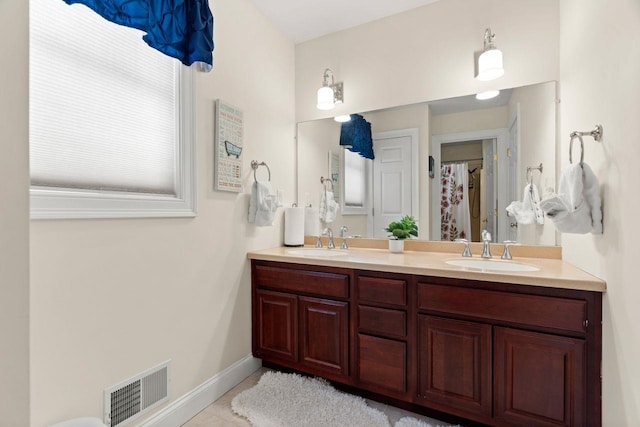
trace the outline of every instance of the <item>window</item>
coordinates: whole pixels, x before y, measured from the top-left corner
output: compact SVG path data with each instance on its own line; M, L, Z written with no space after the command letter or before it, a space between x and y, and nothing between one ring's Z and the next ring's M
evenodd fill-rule
M193 109L193 77L191 69L151 48L142 40L140 31L113 24L82 5L70 6L61 1L30 0L30 124L31 218L87 218L195 216L195 153Z
M367 214L366 207L367 209L367 159L356 153L343 149L343 156L344 178L343 205L342 209L344 215L363 215Z

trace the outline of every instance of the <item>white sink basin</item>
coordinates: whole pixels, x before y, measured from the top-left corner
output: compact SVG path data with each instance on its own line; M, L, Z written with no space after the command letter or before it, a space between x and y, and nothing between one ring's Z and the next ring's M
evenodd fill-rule
M331 257L347 255L348 252L332 249L316 248L306 248L302 249L296 249L288 250L287 253L293 255L298 255L314 257Z
M538 271L540 268L528 265L510 261L498 261L482 259L455 259L446 261L447 264L455 266L488 271L524 272Z

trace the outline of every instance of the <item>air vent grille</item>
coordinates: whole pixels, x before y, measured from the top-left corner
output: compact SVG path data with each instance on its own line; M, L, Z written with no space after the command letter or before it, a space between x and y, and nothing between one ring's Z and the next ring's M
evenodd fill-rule
M134 377L120 383L105 390L105 423L112 427L126 424L154 407L163 403L169 399L169 361L168 361Z

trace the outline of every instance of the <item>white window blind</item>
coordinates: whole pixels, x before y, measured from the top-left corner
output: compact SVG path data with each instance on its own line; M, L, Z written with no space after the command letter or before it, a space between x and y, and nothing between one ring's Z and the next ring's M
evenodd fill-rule
M92 192L109 193L103 203L106 207L121 196L126 198L126 203L117 209L129 212L121 214L95 214L97 207L88 207L94 216L150 216L145 214L130 214L138 208L131 205L133 192L148 205L156 195L159 202L185 202L185 183L193 153L181 145L192 125L191 110L182 91L191 86L179 62L149 47L142 39L140 31L111 23L85 6L77 5L70 6L61 1L30 0L30 162L32 190L42 190L39 195L53 195L61 203L60 193L52 194L52 189L63 190L65 199L74 193L84 199L95 199L95 194L88 198L87 194ZM152 216L164 216L154 204ZM62 210L76 210L79 205L73 201L73 207L62 207Z
M365 214L364 210L366 206L366 159L358 154L345 149L343 150L344 156L343 165L344 163L344 181L345 183L343 209L343 214Z

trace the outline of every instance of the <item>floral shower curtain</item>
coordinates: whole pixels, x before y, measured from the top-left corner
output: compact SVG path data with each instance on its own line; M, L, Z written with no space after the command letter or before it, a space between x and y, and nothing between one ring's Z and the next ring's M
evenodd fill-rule
M456 239L471 239L471 233L468 184L468 165L465 161L464 163L448 164L441 165L441 240L452 241Z

